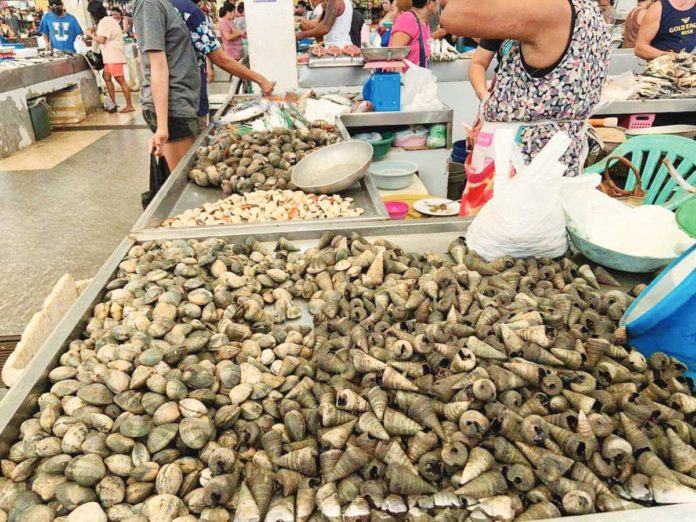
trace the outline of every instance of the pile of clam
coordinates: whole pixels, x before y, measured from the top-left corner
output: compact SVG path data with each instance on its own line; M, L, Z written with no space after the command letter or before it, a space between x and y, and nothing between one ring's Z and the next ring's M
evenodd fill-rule
M318 126L307 129L294 129L276 128L271 131L253 132L241 136L235 127L221 127L216 131L208 145L199 147L196 153L196 165L189 173L189 178L199 186L219 186L225 194L244 193L258 189L265 190L295 188L291 181L291 172L294 165L307 155L318 148L338 141L338 135L333 131Z
M488 264L456 239L445 254L409 254L388 241L327 234L312 248L303 252L284 239L273 250L250 237L242 244L228 244L221 240L148 242L132 247L78 340L73 341L49 376L52 386L38 401L38 411L21 425L21 435L1 464L0 507L10 520L79 520L124 522L167 521L415 520L528 520L696 501L696 431L693 420L696 404L681 363L659 352L647 359L626 346L626 333L616 324L633 297L616 290L602 291L599 284L617 284L608 272L565 260L501 258Z
M301 191L279 190L257 190L246 194L235 194L219 201L188 210L174 217L165 219L160 226L167 227L185 227L226 224L257 223L298 219L304 220L319 219L333 219L343 217L357 217L364 213L364 209L353 206L353 198L343 197L338 194L328 195L307 194Z

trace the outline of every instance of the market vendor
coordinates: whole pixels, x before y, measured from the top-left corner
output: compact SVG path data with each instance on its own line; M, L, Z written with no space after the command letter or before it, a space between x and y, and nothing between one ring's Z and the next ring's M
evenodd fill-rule
M322 5L323 11L323 15L319 22L310 27L303 22L301 26L301 30L296 33L296 40L300 41L307 38L323 39L324 45L327 47L331 46L344 47L352 44L350 34L351 26L353 22L353 8L351 0L323 0Z
M201 119L201 123L206 123L209 108L207 88L207 59L231 75L256 83L264 95L270 95L273 91L275 84L264 76L248 68L227 54L221 47L213 30L212 24L210 20L195 3L190 0L170 0L172 4L180 14L189 30L198 61L201 77L200 97L198 114Z
M682 51L691 52L696 48L696 0L658 0L648 8L638 31L635 48L635 53L638 57L649 60L663 55Z
M566 177L581 174L587 152L586 121L599 100L607 72L610 55L611 41L596 1L591 0L450 0L442 15L441 24L451 34L484 39L513 40L510 49L500 63L489 97L482 103L480 126L495 135L497 130L506 128L514 131L524 157L527 162L559 131L563 131L571 137L572 142L562 159L567 166Z
M410 51L406 59L421 67L427 67L431 51L430 44L431 32L429 22L430 18L437 8L437 0L413 0L411 9L399 14L392 28L389 47L410 47Z
M647 11L647 10L654 0L641 0L634 9L630 11L626 18L623 34L622 48L635 48L638 32Z
M65 11L62 0L49 0L49 6L50 10L42 17L39 29L39 33L43 36L48 50L58 50L73 54L75 53L75 42L78 36L82 36L83 32L76 18Z
M5 39L13 39L17 36L14 31L6 21L2 18L0 18L0 38Z

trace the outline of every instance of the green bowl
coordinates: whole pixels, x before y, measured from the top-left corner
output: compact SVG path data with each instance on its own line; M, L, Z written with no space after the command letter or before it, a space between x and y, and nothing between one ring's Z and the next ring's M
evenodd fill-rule
M693 238L696 238L696 197L693 197L679 209L676 211L676 221L682 230Z
M395 139L395 134L392 132L382 132L383 139L375 141L368 141L373 147L374 151L373 156L373 160L377 160L385 156L389 151Z

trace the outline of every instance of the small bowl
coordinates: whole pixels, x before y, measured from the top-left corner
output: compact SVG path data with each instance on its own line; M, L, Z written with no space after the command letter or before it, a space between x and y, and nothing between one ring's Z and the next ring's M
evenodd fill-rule
M400 201L388 201L390 202L385 202L385 206L392 220L401 220L405 219L408 214L410 208L408 204L404 202Z
M378 189L389 190L397 190L406 188L412 183L413 177L418 169L418 165L412 162L398 160L387 160L374 163L369 167L368 171Z

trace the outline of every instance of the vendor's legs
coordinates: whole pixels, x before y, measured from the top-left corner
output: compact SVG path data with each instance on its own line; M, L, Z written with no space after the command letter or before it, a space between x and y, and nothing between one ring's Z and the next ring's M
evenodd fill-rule
M115 88L112 81L112 76L108 68L106 63L103 73L103 78L105 82L108 93L114 105L117 106L115 94Z
M132 104L132 98L129 85L127 83L124 76L119 76L115 78L119 84L123 93L124 97L126 101L126 107L119 112L123 113L132 112L135 110Z
M171 141L164 146L164 155L170 170L173 170L183 158L193 143L195 137L191 136L191 137L181 139L173 142Z
M164 156L171 171L173 171L190 148L200 131L199 123L197 118L181 118L169 116L168 126L169 136L168 142L164 145L163 150ZM143 116L145 120L152 132L156 132L157 126L156 114L150 110L143 110Z

